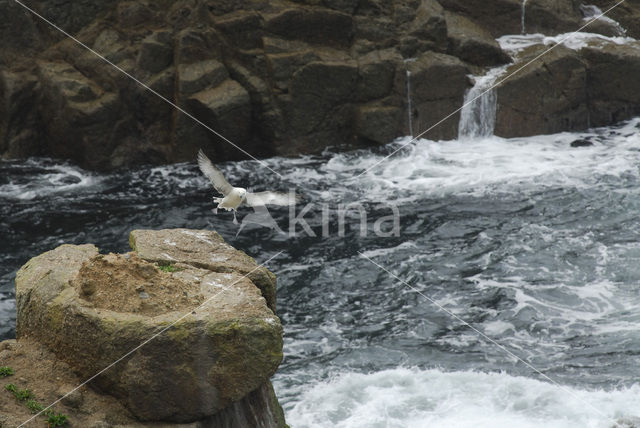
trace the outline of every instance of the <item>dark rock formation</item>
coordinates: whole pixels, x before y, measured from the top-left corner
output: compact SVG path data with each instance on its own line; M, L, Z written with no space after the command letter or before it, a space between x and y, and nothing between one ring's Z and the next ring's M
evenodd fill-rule
M406 106L406 59L420 56L418 73L432 79L448 73L441 67L455 67L452 78L417 86L414 96L419 123L429 127L441 114L459 105L470 82L460 77L467 71L463 62L423 53L430 51L456 55L474 64L491 64L507 60L496 44L472 23L448 15L436 0L387 1L221 1L185 0L163 4L140 1L118 1L58 3L43 0L35 2L32 7L157 93L153 94L10 1L1 0L0 7L10 19L0 27L0 34L11 42L0 50L0 113L0 151L6 158L38 154L69 158L88 168L106 169L139 163L191 160L201 146L219 161L247 157L242 151L159 98L159 94L254 156L319 152L327 146L353 147L363 144L379 144L408 133ZM439 138L455 138L457 128L452 125L433 133Z
M619 45L610 43L605 46L601 46L585 48L581 52L588 64L588 89L590 122L592 126L602 126L631 118L640 114L640 82L632 76L637 76L640 70L640 43L633 46Z
M498 88L498 107L495 134L504 137L513 137L581 130L591 127L605 126L640 115L640 84L629 76L637 75L640 70L640 42L629 44L619 44L603 41L595 41L577 51L559 46L509 79ZM535 58L545 47L535 46L520 53L516 62L506 72L512 73Z
M446 12L446 19L450 46L449 53L471 64L482 66L491 66L503 64L511 62L511 58L502 50L496 41L489 32L484 29L463 16L448 12Z
M110 367L92 381L92 386L117 398L138 421L191 422L200 421L206 426L284 427L284 419L269 381L282 359L282 327L275 313L275 276L243 253L226 244L216 232L177 229L158 231L135 231L131 233L132 253L101 255L93 245L64 245L34 258L22 267L16 276L17 328L18 344L27 339L43 345L82 379L88 379L105 368ZM126 354L144 342L133 354Z
M411 112L414 118L413 122L418 125L415 129L421 131L429 128L460 107L463 101L460 96L462 90L470 85L468 77L469 70L462 61L455 57L439 53L427 52L407 65L411 73L411 84L414 110ZM449 139L457 135L459 116L459 112L423 136L432 139Z
M130 165L191 160L201 146L218 161L256 156L289 155L319 152L328 146L346 148L385 143L409 133L408 114L413 115L414 134L420 133L460 107L470 83L465 74L482 74L482 68L511 62L493 38L521 32L522 0L238 0L188 0L157 2L123 0L64 2L37 0L30 5L125 72L151 88L154 94L9 0L0 0L0 12L7 17L0 25L0 36L4 42L0 50L0 154L4 157L40 155L68 158L91 169L107 169ZM605 124L606 103L588 110L594 114L592 123L581 116L584 102L572 87L560 95L563 83L577 84L579 61L597 67L593 80L607 71L596 52L578 60L565 52L565 59L550 58L535 66L543 81L536 84L533 71L501 91L502 116L498 127L504 135L538 133L582 128L590 124ZM552 35L575 30L585 23L582 2L575 0L528 0L526 6L526 30ZM610 14L634 35L640 35L640 3L628 1ZM426 136L449 139L457 137L457 114ZM523 111L513 95L532 86L555 91L549 96L536 91ZM611 121L635 110L630 100L616 98ZM412 112L407 112L406 69L412 72ZM598 21L591 30L611 35L611 25ZM614 2L594 0L604 11ZM168 101L180 107L197 120L176 110ZM622 68L637 71L633 60ZM548 69L553 63L570 65Z
M570 147L576 148L583 147L589 147L594 145L594 143L593 142L588 140L589 139L577 139L579 140L575 140L570 143Z
M589 126L586 85L587 77L586 67L578 53L565 47L559 46L509 79L497 89L498 99L495 134L504 137L528 136L537 134L561 132L567 130L585 129ZM538 54L542 48L535 48L522 54L522 59L508 69L507 73L513 72Z
M491 33L495 38L507 34L520 34L522 29L521 19L522 15L522 0L438 0L446 9L464 16L470 19ZM526 7L526 29L528 33L541 33L551 35L577 30L581 26L582 16L578 6L583 2L568 0L527 0Z

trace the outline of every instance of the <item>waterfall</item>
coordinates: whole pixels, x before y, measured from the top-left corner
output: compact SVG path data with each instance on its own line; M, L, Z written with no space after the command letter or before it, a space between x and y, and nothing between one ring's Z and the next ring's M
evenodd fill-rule
M483 76L472 76L475 82L474 86L466 93L459 123L458 136L459 139L466 139L492 136L494 131L496 118L497 104L497 95L495 89L487 90L493 86L501 75L505 72L507 65L491 69Z
M414 135L412 117L412 108L411 85L411 72L407 67L406 74L406 90L407 104L408 126L411 138L413 138Z
M599 16L598 20L607 23L615 29L617 33L616 36L626 36L627 31L622 26L620 23L606 16L602 15L603 13L601 9L594 5L580 5L580 9L583 15L585 21L588 21Z
M527 0L523 0L522 3L521 22L521 34L526 34L525 20L526 10L526 6Z

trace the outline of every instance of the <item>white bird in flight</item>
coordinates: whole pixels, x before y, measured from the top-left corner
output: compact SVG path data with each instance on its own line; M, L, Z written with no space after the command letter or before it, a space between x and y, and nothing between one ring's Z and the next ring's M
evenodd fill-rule
M260 192L249 192L245 189L240 187L233 187L225 178L221 171L216 167L212 163L201 149L197 156L198 165L203 174L208 177L214 187L223 197L216 197L212 200L219 205L212 211L216 214L219 207L228 210L232 210L234 214L234 218L233 222L237 225L236 212L237 208L243 203L249 206L254 207L273 205L287 206L294 205L300 200L292 191L290 194L266 191Z

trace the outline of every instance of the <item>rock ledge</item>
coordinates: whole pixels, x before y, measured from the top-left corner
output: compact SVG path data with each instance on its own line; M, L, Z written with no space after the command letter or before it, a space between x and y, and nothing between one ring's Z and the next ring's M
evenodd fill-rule
M243 253L230 247L216 232L178 229L157 231L139 230L131 232L132 253L102 255L94 245L63 245L32 259L21 268L16 277L18 344L29 343L45 347L83 380L91 377L141 344L147 342L92 381L91 385L114 397L129 410L137 421L190 422L215 419L221 422L235 419L236 426L253 426L239 421L243 409L250 410L252 405L243 404L244 399L255 400L255 393L266 403L267 414L258 416L262 426L275 427L284 426L284 421L269 382L282 359L282 326L271 308L275 309L275 276Z

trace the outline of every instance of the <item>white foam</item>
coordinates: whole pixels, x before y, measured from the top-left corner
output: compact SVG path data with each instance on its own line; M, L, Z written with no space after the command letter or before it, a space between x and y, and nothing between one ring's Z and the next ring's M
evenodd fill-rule
M10 182L0 186L0 198L23 200L29 200L86 189L94 187L102 181L102 179L77 167L66 164L52 164L47 160L30 159L25 162L25 166L37 169L37 173L31 175L29 181Z
M580 9L584 16L584 21L590 21L594 18L597 18L597 20L604 22L608 24L617 31L619 36L623 36L628 32L623 28L620 23L603 14L603 11L595 5L587 5L581 4Z
M529 47L537 45L549 46L561 43L567 48L575 50L579 50L587 46L602 47L609 43L613 43L619 45L627 45L637 47L637 40L633 38L622 36L610 37L595 33L580 32L558 34L557 36L547 36L539 33L518 35L505 35L497 39L500 47L511 55L516 55L523 50Z
M636 149L640 145L639 120L634 119L618 129L614 128L581 133L564 133L523 138L506 139L494 137L462 141L436 141L422 140L409 144L406 149L387 159L382 155L361 152L356 158L351 154L337 154L319 169L325 174L321 182L296 174L295 180L308 181L308 188L321 187L327 182L347 181L368 168L373 168L357 179L359 191L353 191L347 186L333 189L330 195L333 201L351 198L350 192L361 200L407 202L423 200L425 196L440 196L448 194L467 194L479 196L495 193L536 192L547 186L557 186L583 188L595 185L604 177L639 177L640 152ZM572 140L590 138L595 142L592 147L570 148Z
M295 428L321 427L352 428L366 427L441 428L540 428L609 428L621 417L631 418L640 416L640 387L636 385L630 388L607 391L597 390L591 391L567 387L563 389L552 384L522 377L517 377L502 373L448 372L411 368L397 368L369 374L343 373L328 381L318 382L310 386L293 402L285 405L287 422Z
M496 321L491 321L484 323L484 333L491 336L499 335L509 331L515 331L515 326L511 323L500 320L494 320Z
M469 76L474 82L474 86L467 91L464 98L463 107L460 113L459 131L458 132L460 139L466 139L492 136L494 132L497 109L497 95L493 87L497 80L504 74L509 65L502 66L490 69L487 73L481 76Z
M382 256L388 256L402 250L409 250L414 251L418 248L414 242L406 241L396 246L388 248L383 248L372 250L367 250L362 252L362 255L368 258L376 258Z

